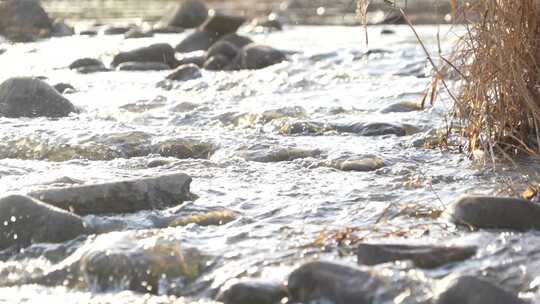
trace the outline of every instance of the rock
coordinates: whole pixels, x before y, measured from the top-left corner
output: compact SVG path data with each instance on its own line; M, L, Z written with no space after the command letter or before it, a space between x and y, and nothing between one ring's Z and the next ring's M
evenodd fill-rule
M308 121L297 121L285 120L283 121L278 121L277 127L279 131L279 133L289 135L297 135L302 134L300 135L315 134L321 134L329 129L324 123Z
M186 64L178 66L171 74L170 74L165 78L167 79L177 81L185 81L195 79L202 77L201 71L200 70L198 66L194 64Z
M215 226L222 225L226 224L235 220L238 216L234 211L226 210L218 210L206 212L201 213L201 212L196 213L182 216L171 219L167 222L165 227L172 227L185 226L191 224L195 224L199 226Z
M279 31L283 30L283 24L277 19L275 14L270 14L269 16L261 17L253 19L249 25L248 30L248 31L258 33L270 32L275 31Z
M79 35L84 36L96 36L97 34L97 30L91 29L87 29L85 30L81 30L79 33Z
M236 33L232 33L222 37L219 41L225 41L231 43L237 47L239 49L243 48L244 47L249 44L253 43L253 40L247 37L239 35Z
M395 31L391 29L382 29L381 31L381 35L390 35L395 34Z
M377 136L388 135L405 136L407 133L404 127L399 125L387 123L359 123L355 123L339 125L339 123L333 127L339 132L344 133L352 133L363 136Z
M523 199L504 197L470 196L466 196L457 200L450 208L448 213L454 222L476 228L511 229L523 231L533 229L540 229L540 205L535 204Z
M64 117L76 111L72 103L64 97L53 88L41 80L34 78L20 77L18 78L11 78L3 82L0 86L0 114L9 117Z
M231 62L227 57L218 54L218 55L213 56L206 60L203 66L204 69L212 71L217 71L226 70L227 68L231 63Z
M78 236L89 232L82 219L78 216L55 207L46 204L33 198L21 195L13 195L0 198L0 223L2 227L0 234L0 250L13 246L23 248L37 242L58 243L70 240Z
M230 42L222 40L220 40L211 46L208 50L206 54L206 59L208 60L213 57L218 55L223 56L229 60L230 61L234 59L237 55L239 50L235 45Z
M71 211L80 215L99 214L133 213L141 210L158 209L175 206L193 198L190 189L191 178L187 175L182 173L177 173L152 177L127 180L105 183L44 190L31 192L29 195L62 209Z
M398 102L400 103L393 104L385 108L380 111L382 113L387 113L406 112L418 111L422 110L422 108L420 104L413 102Z
M80 58L82 59L78 59L71 63L68 67L71 69L77 69L85 67L94 67L105 68L103 62L97 59L91 58Z
M517 296L489 282L470 276L461 276L463 277L445 279L438 284L440 289L445 289L436 296L435 304L483 304L487 303L494 304L525 304L525 302L517 297Z
M159 44L154 44L147 47L138 48L134 50L126 52L122 52L114 56L111 66L116 67L120 64L126 62L158 62L167 64L168 66L172 68L176 67L177 63L175 56L175 52L173 48L168 44L164 43L157 43Z
M157 26L152 28L152 29L150 32L154 34L176 34L181 33L185 31L184 28L177 27L164 25L159 25Z
M173 235L169 235L155 231L145 231L129 232L114 232L98 236L88 241L60 263L39 278L33 279L36 283L48 286L62 285L69 287L81 287L99 292L126 290L154 294L170 294L171 285L179 284L184 287L198 278L211 262L211 257L194 248L184 247L179 239Z
M106 26L102 31L103 34L106 35L121 35L126 33L131 30L131 27L125 26Z
M180 113L193 111L194 110L199 107L199 105L195 103L187 102L181 102L179 103L170 109L173 112L180 112Z
M86 66L75 69L78 72L76 73L84 74L88 74L100 72L107 72L112 71L104 66L99 66L95 65L97 66Z
M168 21L167 25L182 28L195 28L199 26L204 23L208 16L208 9L206 5L203 1L197 0L183 0L179 5L172 16Z
M216 148L213 144L204 142L199 142L191 140L183 139L170 139L155 145L156 147L154 152L164 157L174 157L180 159L185 159L189 158L198 159L209 159L216 149Z
M31 41L36 38L48 36L52 30L52 23L45 11L37 0L9 0L7 1L0 2L0 35L4 36L10 40L19 41Z
M313 150L296 148L290 148L270 147L262 145L256 145L256 146L241 150L236 154L240 157L248 161L261 162L265 163L272 162L276 162L291 161L297 159L313 157L317 157L322 154L322 151L317 149Z
M120 64L115 68L119 71L156 71L169 70L170 66L164 63L160 62L124 62Z
M324 165L333 168L344 171L353 171L364 172L373 171L382 168L384 165L384 161L377 157L349 157L351 158L338 159L326 161Z
M63 94L70 91L74 92L75 90L75 88L71 85L67 83L59 83L55 85L52 87L60 93Z
M281 62L286 60L284 53L271 47L254 43L247 45L240 51L238 59L237 59L241 68L246 69L261 69Z
M430 245L416 245L394 244L369 244L365 243L359 245L357 251L357 259L359 264L368 265L373 265L395 261L407 260L411 260L416 267L425 268L434 268L442 266L446 264L465 260L476 254L476 247L471 246L467 247Z
M149 38L154 36L153 32L144 32L139 29L134 29L130 29L130 30L124 34L124 38L127 39L128 39Z
M382 281L373 274L364 270L339 264L322 262L311 262L303 265L292 272L289 276L287 285L289 290L290 300L302 303L323 303L346 304L357 304L384 303L377 300L377 290L383 286Z
M62 37L71 36L75 34L74 29L66 24L64 21L55 21L52 26L52 36L55 37Z
M182 53L188 53L201 50L205 51L209 49L212 44L219 40L220 36L218 33L197 30L189 35L175 47L175 50Z
M218 294L217 301L227 304L251 304L255 303L260 304L279 304L283 298L287 298L287 289L281 284L252 281L246 281L234 284Z
M200 68L203 67L204 64L206 60L206 57L204 53L198 52L193 52L191 53L185 53L178 61L178 66L189 64L194 64Z
M223 36L228 34L235 33L238 29L246 20L246 18L238 16L231 16L217 13L208 18L201 26L201 30L207 32L211 33L215 33L219 36Z
M7 50L5 49L0 49L0 55L4 54Z

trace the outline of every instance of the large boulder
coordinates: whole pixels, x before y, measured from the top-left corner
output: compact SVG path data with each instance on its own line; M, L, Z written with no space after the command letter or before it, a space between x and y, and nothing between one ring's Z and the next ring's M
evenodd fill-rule
M215 56L220 55L226 57L229 61L234 59L237 55L239 50L237 46L232 43L224 40L220 40L211 46L208 50L206 54L206 60L207 60Z
M11 78L0 84L0 114L9 117L65 117L76 110L73 104L59 93L52 87L40 79L27 77L20 77L16 78Z
M13 195L0 198L0 223L3 227L0 230L0 250L13 246L23 248L37 242L46 242L50 243L63 242L75 238L80 235L90 232L86 226L82 218L76 215L55 207L46 204L31 197L19 195Z
M121 52L114 57L111 66L116 67L120 64L126 62L158 62L166 64L172 68L176 67L177 63L175 56L175 51L169 44L163 43L159 43L144 47L139 48L129 51L125 52Z
M51 32L53 28L53 24L46 12L41 6L38 0L7 0L9 1L0 2L0 34L10 39L20 41L30 41L36 38L41 37L48 36Z
M517 296L487 281L471 276L462 276L464 277L452 278L448 278L441 281L438 289L443 290L436 297L435 304L483 304L487 303L494 304L525 304L525 302L517 297Z
M126 180L114 182L69 187L44 190L30 192L29 195L62 209L71 211L79 215L98 214L132 213L142 210L157 209L170 207L178 205L187 200L191 200L193 196L190 192L190 184L192 179L188 175L181 173L177 173L154 177Z
M361 269L333 263L320 261L322 262L311 262L303 265L290 274L288 280L288 287L290 298L294 303L323 303L346 304L358 304L383 303L377 298L379 289L384 288L384 283L376 276L370 272Z
M198 30L189 35L180 42L175 48L176 51L183 53L188 53L197 51L201 50L205 51L209 49L215 42L219 40L220 36L218 33L211 32Z
M246 18L238 16L231 16L217 13L207 19L205 23L201 25L201 30L208 32L215 33L219 36L223 36L228 34L235 33L242 24L246 22Z
M519 198L499 197L477 196L465 196L456 201L450 208L448 213L454 222L475 228L510 229L521 230L540 229L540 205Z
M248 45L247 45L240 51L238 56L236 60L239 67L243 69L261 69L281 62L287 59L284 53L280 51L269 46L253 43Z
M208 9L206 5L203 1L197 0L184 0L179 4L174 13L166 23L170 26L182 28L195 28L199 26L204 23L208 16Z

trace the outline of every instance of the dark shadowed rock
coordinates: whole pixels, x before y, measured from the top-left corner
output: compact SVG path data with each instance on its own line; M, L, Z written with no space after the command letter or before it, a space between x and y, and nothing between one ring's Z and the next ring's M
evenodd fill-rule
M204 69L212 71L219 71L227 69L231 62L228 58L223 55L218 54L218 55L213 56L206 60L203 66Z
M171 26L182 28L195 28L199 26L204 23L208 16L208 9L206 5L203 1L197 0L185 0L180 2L177 8L174 13L169 19L166 23Z
M164 43L157 43L159 44L154 44L147 47L138 48L134 50L126 52L122 52L116 55L113 59L111 65L115 67L122 63L127 62L158 62L166 64L171 67L176 67L177 61L175 58L175 52L173 48L168 44Z
M55 21L52 26L52 33L51 33L53 37L62 37L71 36L75 34L74 29L66 24L64 21Z
M540 205L534 204L526 200L517 198L499 197L473 196L465 196L456 201L450 208L448 213L456 223L479 228L510 229L521 230L540 229Z
M177 81L185 81L195 79L202 77L201 71L200 70L198 66L194 64L183 64L185 65L181 65L175 69L172 73L167 76L166 79Z
M103 34L106 35L121 35L126 33L131 30L131 27L127 26L106 26L102 31Z
M233 44L234 45L239 49L243 48L244 47L249 44L253 43L253 40L247 37L239 35L236 33L232 33L222 37L219 41L226 41Z
M9 117L65 117L76 110L72 103L65 98L52 87L41 80L34 78L29 78L22 77L18 78L11 78L7 80L0 85L0 114Z
M47 36L52 32L52 23L44 9L41 6L38 0L9 0L7 1L0 2L0 34L11 40L17 41L32 40L36 38Z
M175 34L182 33L186 30L183 28L178 27L163 25L158 25L154 27L153 27L151 31L150 32L154 34Z
M357 134L363 136L376 136L389 135L404 136L407 134L406 129L402 126L394 124L388 123L365 123L359 122L361 123L341 124L337 124L333 127L339 132L346 133L352 133Z
M327 262L310 262L293 271L289 276L288 281L288 287L291 300L303 303L323 303L346 304L359 304L382 303L377 301L377 291L384 285L382 281L373 274L364 270L343 265Z
M227 304L251 304L255 303L260 304L279 304L283 298L287 297L287 293L286 289L283 285L275 283L271 283L252 281L247 281L234 284L223 291L217 296L217 301Z
M124 38L127 39L150 38L149 37L154 37L154 33L149 31L143 31L139 29L135 28L133 28L124 34Z
M47 203L65 210L69 210L79 215L117 213L130 213L142 210L154 209L158 209L175 206L180 204L184 201L191 200L192 196L190 189L191 178L188 175L181 173L166 175L98 184L86 185L37 191L29 193L30 196L37 198Z
M386 244L365 244L358 245L357 254L357 259L359 264L368 265L373 265L396 261L407 260L411 260L416 267L425 268L435 268L449 263L461 261L472 257L476 252L476 247L443 246L423 245Z
M75 88L71 85L67 83L58 83L53 86L53 88L59 92L59 93L63 94L68 91L75 91Z
M238 29L246 20L246 18L238 16L232 16L216 13L216 14L208 18L205 23L201 25L201 30L206 32L215 33L219 36L223 36L228 34L235 33Z
M275 31L279 31L283 30L283 25L280 20L277 19L275 14L269 14L271 15L267 16L256 18L252 20L248 27L248 31L258 33L270 32Z
M183 53L188 53L201 50L205 51L209 49L212 44L219 40L220 36L218 33L197 30L189 35L185 38L175 47L176 51Z
M239 50L235 45L230 42L222 40L220 40L211 46L208 50L206 54L206 56L207 60L214 56L220 55L225 57L229 60L233 60L237 55Z
M443 291L436 296L435 304L520 304L525 304L525 302L513 294L491 283L481 279L470 276L464 276L457 278L451 278L445 279L438 284L437 283L439 289L443 289Z
M93 29L84 29L86 30L81 30L78 34L82 36L96 36L98 34L97 30Z
M238 61L240 63L240 67L244 69L259 69L267 67L281 62L287 59L284 53L278 50L268 46L253 43L248 45L247 45L240 51Z
M160 62L124 62L120 64L115 68L119 71L156 71L169 70L170 66L164 63Z
M93 58L82 58L76 60L69 65L70 70L71 69L80 69L78 68L93 66L105 68L103 62L97 59Z
M19 195L13 195L0 198L0 223L2 223L2 229L0 229L0 249L4 249L13 246L22 248L36 242L42 242L55 243L67 241L81 235L89 232L81 218L73 214L52 206L46 204L30 197Z
M395 31L391 29L382 29L381 31L381 35L390 35L395 34Z

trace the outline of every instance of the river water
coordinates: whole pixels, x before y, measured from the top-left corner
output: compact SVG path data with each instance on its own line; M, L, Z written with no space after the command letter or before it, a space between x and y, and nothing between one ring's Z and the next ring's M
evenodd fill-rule
M106 291L95 289L90 278L85 286L47 286L28 284L0 288L0 303L211 303L216 292L233 279L250 277L283 282L291 270L309 260L322 259L355 264L352 248L358 240L383 241L399 240L414 243L445 243L480 246L478 254L467 261L432 270L419 270L406 263L386 264L375 267L395 281L395 288L408 291L399 303L417 303L429 297L433 280L452 274L482 275L526 298L536 298L540 234L533 232L522 234L494 231L473 232L454 225L438 213L464 193L494 194L501 187L492 171L472 162L464 154L435 148L425 148L424 144L436 144L436 131L445 126L445 115L451 105L447 95L442 92L436 104L423 110L400 112L388 110L389 106L404 102L419 103L430 79L425 77L427 58L408 27L393 25L394 35L380 35L382 26L369 27L370 49L386 50L365 55L364 31L358 27L322 26L287 26L284 31L267 34L248 34L255 40L290 52L289 60L262 70L230 72L203 72L202 78L176 84L166 89L155 85L169 72L111 72L82 75L66 68L75 58L98 57L108 63L116 52L159 42L176 44L188 33L159 35L152 38L124 40L122 35L88 37L76 36L24 44L0 45L7 50L0 58L0 81L15 76L44 76L49 84L68 82L77 89L66 97L82 110L80 114L60 119L0 119L0 188L2 193L25 193L31 190L82 183L87 184L185 171L193 178L192 190L199 198L179 210L143 211L135 214L85 217L88 221L120 223L123 231L82 238L62 244L36 244L16 255L4 256L0 263L0 286L37 276L77 259L77 248L120 245L124 242L136 247L168 240L202 252L207 266L193 281L175 289L166 278L156 296L126 291L121 285ZM407 135L362 136L332 131L291 134L286 127L295 122L341 123L362 122L384 122L406 125ZM142 146L169 139L185 139L212 144L214 152L206 159L179 159L152 154L131 152ZM224 208L237 214L234 220L207 226L194 224L164 228L154 228L152 218L166 217L175 212L207 211ZM279 162L248 161L241 157L244 151L264 151L278 148L294 148L320 151L308 157ZM342 171L319 165L325 161L347 156L361 157L368 155L382 159L382 168L369 172ZM419 26L417 30L430 51L437 53L436 26ZM455 31L449 27L441 27L442 50L448 52L456 39Z

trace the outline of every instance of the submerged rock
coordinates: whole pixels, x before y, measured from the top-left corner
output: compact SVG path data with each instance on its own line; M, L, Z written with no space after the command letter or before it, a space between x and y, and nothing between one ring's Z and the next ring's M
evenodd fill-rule
M287 297L287 290L282 284L253 281L246 281L234 284L218 294L217 301L227 304L251 304L255 303L260 304L276 304L281 303L281 300Z
M26 77L11 78L3 82L0 86L0 114L9 117L63 117L67 116L71 113L76 112L74 105L51 86L39 79Z
M0 2L0 34L10 40L23 42L32 41L37 38L49 36L53 29L53 25L48 15L37 0L10 0L6 1Z
M55 243L68 241L80 235L91 232L87 228L82 218L78 216L47 204L30 197L21 195L12 195L6 197L0 198L0 225L2 225L0 231L0 250L13 246L23 248L37 242Z
M350 157L341 159L329 160L323 163L325 166L333 168L344 171L355 171L362 172L373 171L381 168L384 166L384 162L381 158L368 156L366 157Z
M333 127L339 132L344 133L353 133L362 136L376 136L389 135L404 136L408 134L404 126L394 124L386 123L366 123L358 122L360 123L342 124L337 124Z
M111 66L116 67L120 64L126 62L156 62L163 63L173 68L177 65L177 61L175 57L175 52L173 48L168 44L164 43L159 43L144 47L138 48L130 51L118 53L113 59Z
M311 262L301 266L290 274L288 280L288 289L291 300L303 303L323 303L346 304L358 304L381 303L377 301L378 294L378 290L384 286L383 282L373 274L364 270L343 265L327 262Z
M206 5L203 1L197 0L183 0L176 9L174 13L169 19L166 23L171 26L182 28L195 28L199 26L204 23L208 16L208 9Z
M435 304L483 304L487 303L494 304L525 304L525 302L517 297L517 296L491 283L481 279L470 276L464 276L462 277L445 279L438 284L440 289L444 289L436 297Z
M160 62L124 62L120 64L115 68L119 71L156 71L169 70L170 66L164 63Z
M278 50L268 46L252 43L253 44L246 45L240 52L237 59L236 59L242 69L261 69L281 62L287 59L284 53Z
M476 247L468 246L470 247L449 246L417 245L391 244L369 244L365 243L359 245L357 249L357 259L359 264L368 265L373 265L395 261L407 260L411 260L416 267L425 268L434 268L439 267L445 264L464 260L473 256L476 252Z
M322 151L317 149L304 149L288 147L273 147L263 146L255 145L257 146L250 147L246 149L241 150L236 154L240 157L248 161L261 162L265 163L270 162L276 162L291 161L296 159L312 157L317 157L322 154Z
M95 214L103 214L130 213L142 210L159 209L176 206L187 200L191 200L193 196L190 192L190 184L192 180L188 175L181 173L172 174L104 183L43 190L31 192L29 195L61 209L68 210L80 215Z
M193 64L185 64L177 67L172 73L167 76L166 75L166 79L177 81L186 81L199 78L202 77L202 74L199 67L197 65Z
M540 229L540 205L535 204L523 199L504 197L470 196L465 196L456 201L451 207L448 212L453 221L457 223L477 228L510 229L521 230Z

